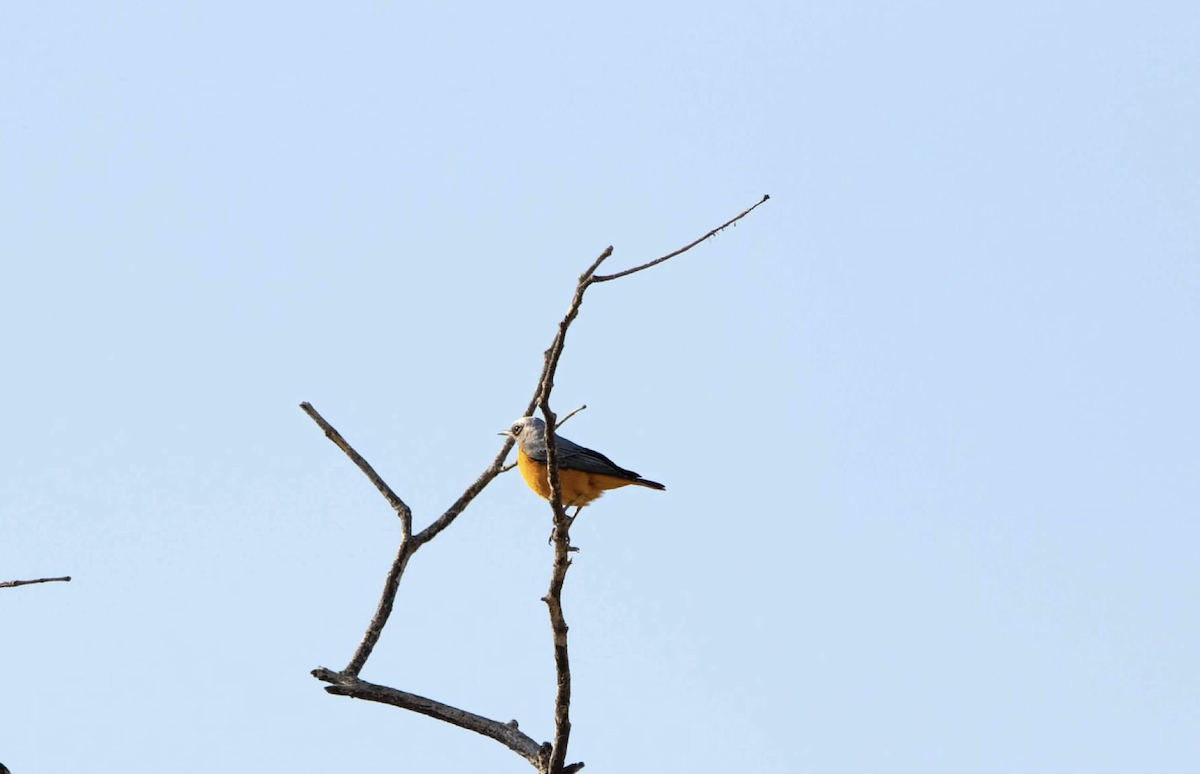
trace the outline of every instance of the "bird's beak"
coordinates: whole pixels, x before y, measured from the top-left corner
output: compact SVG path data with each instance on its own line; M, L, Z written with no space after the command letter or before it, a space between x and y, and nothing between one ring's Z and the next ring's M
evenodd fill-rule
M506 430L498 433L498 435L502 436L513 437L511 432L510 430Z

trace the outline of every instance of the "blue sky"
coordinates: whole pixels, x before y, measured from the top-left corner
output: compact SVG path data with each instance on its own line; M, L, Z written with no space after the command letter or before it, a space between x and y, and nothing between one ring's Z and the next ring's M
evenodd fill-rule
M0 759L17 774L79 771L524 772L528 764L491 741L395 709L326 696L308 670L346 664L372 612L398 536L397 520L377 493L296 407L308 399L365 455L427 525L486 465L526 401L578 273L609 243L617 270L679 247L769 193L773 200L737 227L664 266L590 291L559 371L554 403L560 412L588 403L563 433L668 487L615 491L584 512L564 599L575 675L571 756L596 771L937 772L1185 772L1200 766L1200 526L1200 358L1200 98L1200 11L1194 3L566 4L7 3L0 13L0 314L6 442L0 452L0 580L72 574L73 583L0 590ZM549 509L509 473L410 564L393 620L362 677L447 701L549 739L554 685L547 611Z

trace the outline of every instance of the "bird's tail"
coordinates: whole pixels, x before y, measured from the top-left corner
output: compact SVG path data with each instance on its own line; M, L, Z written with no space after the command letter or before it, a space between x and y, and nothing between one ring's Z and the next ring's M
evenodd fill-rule
M662 491L666 489L663 484L641 478L638 479L631 482L631 483L653 489Z

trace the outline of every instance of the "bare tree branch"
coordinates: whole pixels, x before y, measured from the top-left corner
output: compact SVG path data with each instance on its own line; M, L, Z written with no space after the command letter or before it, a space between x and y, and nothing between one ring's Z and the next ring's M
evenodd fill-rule
M412 536L412 514L409 508L382 479L365 459L316 410L311 404L304 402L299 405L322 429L327 437L345 453L371 481L397 513L400 519L402 534L397 554L387 576L383 593L366 631L354 655L344 671L348 675L356 677L362 669L378 641L392 611L400 579L415 548Z
M571 680L567 640L568 627L562 611L561 594L567 571L571 564L568 553L572 551L569 538L570 519L566 516L562 503L555 434L549 431L546 435L548 480L551 492L550 505L553 512L554 561L549 592L543 599L547 604L551 619L557 680L554 715L555 719L555 733L548 774L562 774L571 730L569 715L571 695ZM564 350L567 331L579 312L585 292L592 284L618 279L655 266L689 250L739 221L770 198L765 194L761 200L733 218L683 247L650 262L610 275L595 275L596 270L612 253L612 246L608 247L579 278L576 289L566 315L560 323L555 339L547 352L539 388L535 401L542 412L547 428L557 428L559 424L549 402L559 361Z
M325 689L328 693L393 705L431 717L494 739L523 757L536 767L540 767L543 756L542 746L519 730L516 720L504 723L486 718L425 697L364 681L357 678L323 668L312 670L314 678L332 684Z
M564 764L570 735L571 678L567 642L568 628L563 615L561 597L567 571L571 564L569 529L573 520L566 515L563 505L555 435L547 432L547 473L551 491L550 504L553 514L554 560L549 590L545 598L551 619L557 686L554 708L554 742L540 745L517 729L517 722L501 723L434 700L360 680L358 676L374 648L391 613L402 576L413 553L446 529L496 476L515 466L503 464L515 441L507 438L492 462L443 514L421 531L413 535L411 511L370 466L308 402L300 406L323 429L326 435L363 471L401 518L402 533L397 555L388 574L378 607L350 664L340 673L321 667L312 672L314 677L330 684L326 692L389 704L420 713L495 739L525 758L543 774L573 774L584 767L583 762ZM535 408L542 410L547 427L556 429L587 406L572 411L559 422L548 404L568 330L578 314L586 291L592 284L617 279L649 268L685 252L737 222L770 198L766 196L732 219L685 246L653 261L610 275L595 275L598 268L614 252L611 246L605 249L580 277L566 315L559 324L554 341L544 355L543 367L534 394L522 416L531 416Z
M397 513L401 521L403 536L410 536L412 529L412 515L410 509L381 478L372 467L315 409L309 402L302 402L300 406L321 428L327 437L344 452L367 477Z
M332 684L326 690L331 693L389 704L433 717L496 739L527 759L540 771L545 771L550 754L549 745L539 745L526 735L518 731L516 720L503 724L431 699L363 681L357 678L379 639L392 611L401 578L413 553L448 525L497 473L511 444L506 444L492 464L439 520L414 537L411 531L411 511L355 449L306 401L300 406L324 431L326 435L362 470L400 516L402 528L401 540L375 613L352 659L344 670L337 673L322 667L311 672L315 678Z
M69 576L43 578L32 580L17 580L5 582L0 582L0 588L14 587L51 582L69 582L73 579Z
M568 413L563 419L559 420L555 429L556 431L574 416L587 408L586 404L585 404Z
M617 279L646 269L666 261L689 250L699 244L714 236L743 218L762 204L769 200L769 195L764 195L758 202L733 218L685 246L668 254L639 266L609 275L597 276L593 278L593 282L605 282Z
M571 697L571 679L567 638L568 628L562 610L561 595L566 573L570 565L569 521L564 511L558 462L556 434L548 431L545 435L547 447L547 472L551 493L549 500L553 515L554 560L549 590L543 601L547 604L551 622L556 673L556 691L554 707L554 737L548 769L549 774L559 774L563 770L571 729L569 713ZM611 251L611 246L580 278L568 313L560 323L557 335L547 353L540 390L539 404L547 428L558 428L557 417L548 405L555 374L564 348L567 330L577 315L586 289L591 283L594 271Z
M343 672L350 676L357 676L365 665L379 639L392 611L401 578L407 566L408 561L418 546L410 535L404 535L401 539L396 556L385 580L385 586L376 610L354 655Z
M467 506L502 470L504 461L514 442L510 437L504 443L490 465L439 518L415 536L414 540L418 546L425 544L450 525Z
M557 774L563 770L570 736L571 724L569 715L571 698L571 678L567 639L568 629L562 609L561 595L567 571L571 564L568 553L571 549L569 538L569 521L563 511L561 503L561 490L555 490L554 495L555 519L554 542L554 559L549 591L543 599L547 605L551 621L556 678L556 691L554 709L555 730L549 766L550 774ZM549 460L556 459L552 450L548 455Z

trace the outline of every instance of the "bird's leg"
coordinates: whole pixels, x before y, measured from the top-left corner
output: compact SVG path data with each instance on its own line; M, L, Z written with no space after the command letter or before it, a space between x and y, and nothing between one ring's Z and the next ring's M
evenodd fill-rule
M573 526L574 522L579 515L582 509L582 505L576 506L574 514L566 517L566 529L569 530ZM569 545L569 535L568 533L568 546L567 550L570 552L578 552L580 548Z
M569 533L570 526L571 527L581 511L583 506L576 506L574 514L567 516L564 511L564 531ZM556 525L548 538L548 544L552 544L556 536L558 528ZM568 551L572 552L576 552L580 549L569 545L569 534L568 535Z
M574 520L574 516L564 516L565 521L563 527L565 532L569 532L570 527ZM552 544L558 532L558 527L556 524L552 529L552 530L548 538L548 544Z

